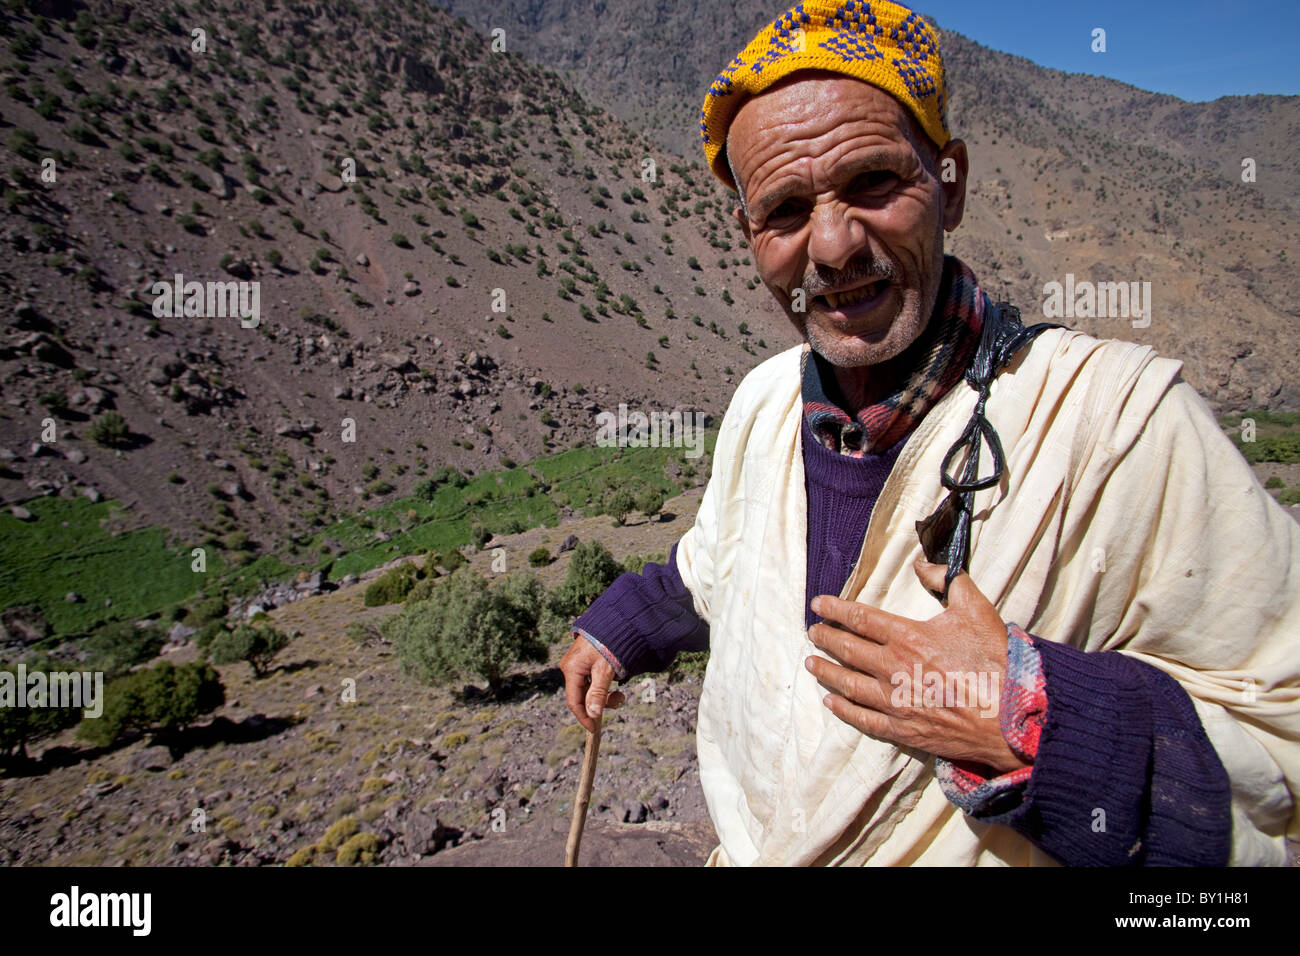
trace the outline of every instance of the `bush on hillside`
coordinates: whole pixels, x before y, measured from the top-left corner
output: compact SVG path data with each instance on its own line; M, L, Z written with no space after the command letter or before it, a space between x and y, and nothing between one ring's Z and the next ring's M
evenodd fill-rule
M446 684L473 674L486 681L492 694L498 693L509 667L521 661L545 662L547 651L537 634L538 619L545 599L541 585L532 575L511 575L490 583L466 567L439 582L431 599L406 605L403 610L381 624L381 633L394 644L405 672L428 684Z
M583 613L596 598L622 573L623 569L604 545L597 541L581 542L573 552L564 584L553 591L547 603L553 613L563 618L573 618Z
M176 733L225 703L224 689L217 672L211 665L196 662L178 667L167 661L150 669L135 672L115 680L105 688L105 700L101 717L82 720L77 734L94 746L110 746L128 732Z
M275 655L291 642L287 635L265 623L239 625L232 630L221 629L214 637L209 646L210 658L214 664L223 665L246 661L251 665L257 677L265 676Z
M402 602L415 586L418 581L426 577L425 572L413 563L408 561L386 572L368 585L364 594L364 603L367 608Z
M108 411L92 422L88 430L88 436L91 440L104 447L117 448L127 447L130 443L130 430L125 420L118 412Z

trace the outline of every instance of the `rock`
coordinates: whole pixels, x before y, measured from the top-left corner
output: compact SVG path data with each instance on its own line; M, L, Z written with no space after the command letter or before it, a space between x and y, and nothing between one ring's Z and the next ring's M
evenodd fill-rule
M251 280L254 274L250 265L247 261L236 257L225 266L225 271L236 279L245 280Z
M350 573L341 578L340 585L344 587L350 586L358 583L359 579L358 575L354 573Z
M86 462L87 456L82 450L74 448L64 452L64 457L75 464L81 464Z
M295 585L295 590L299 591L316 592L321 589L323 581L323 576L321 571L318 570L311 573L306 580L300 582Z
M408 854L412 856L422 856L437 853L452 843L461 836L461 831L449 828L443 825L440 820L425 813L414 813L407 816L402 825L402 837Z
M80 594L74 591L75 592L68 592L65 596L65 602L70 603L83 603L84 599Z
M324 695L325 690L322 684L317 684L308 688L304 696L306 699L310 699Z
M562 553L575 549L579 542L579 539L576 534L569 534L560 544L558 548L558 553Z
M38 605L15 605L0 611L0 642L8 644L30 644L42 640L51 633L51 626L45 619Z
M419 284L413 281L407 281L403 287L402 292L405 296L412 297L419 294L421 290Z
M629 801L623 806L622 822L627 823L645 823L647 816L647 807L638 801Z
M131 758L128 763L128 768L133 771L161 771L171 766L174 762L169 748L162 746L151 746L142 750Z
M214 197L219 200L229 200L233 198L235 194L233 183L229 178L222 173L217 171L213 171L208 175Z
M348 386L335 386L333 393L335 400L350 400L352 396L352 389Z
M32 344L31 355L41 362L63 368L71 368L75 366L75 359L71 353L62 346L38 332L39 340Z
M93 503L98 503L101 499L101 494L96 488L87 486L82 489L83 496Z
M381 354L380 360L384 366L394 371L404 374L410 372L417 371L417 368L408 356L398 353L386 352Z
M72 408L92 412L97 412L106 407L111 407L111 400L108 392L97 387L89 386L77 390L70 396L69 403Z
M32 302L28 301L22 301L15 307L13 324L15 328L27 331L40 331L50 327L50 323L42 318Z
M361 253L356 256L354 262L355 264L362 267L369 267L370 261L365 253Z
M30 521L34 520L33 514L27 509L21 506L16 505L11 507L11 513L14 518L24 521Z
M186 643L190 637L197 633L197 629L189 626L181 622L175 622L168 631L168 642L175 644Z
M242 499L245 495L245 490L241 483L237 481L230 481L221 483L221 490L227 497Z
M303 438L320 431L320 425L312 420L302 420L295 422L281 420L275 428L276 434L281 437L298 438Z

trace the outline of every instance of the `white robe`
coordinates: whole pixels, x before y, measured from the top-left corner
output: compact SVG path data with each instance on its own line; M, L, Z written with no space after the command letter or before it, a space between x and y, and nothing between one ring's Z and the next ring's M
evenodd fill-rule
M1200 396L1177 376L1182 363L1157 356L1149 347L1050 329L1020 351L993 384L986 411L1007 452L1002 485L976 494L971 540L970 575L1003 616L1037 636L1088 651L1119 650L1171 674L1188 693L1232 783L1232 865L1284 863L1284 833L1299 838L1300 720L1300 529L1255 478ZM756 368L740 383L721 425L710 478L696 521L677 547L676 565L701 617L710 623L710 657L700 701L697 737L702 786L720 842L709 864L1052 865L1054 861L1010 828L967 818L940 791L933 756L864 735L835 717L821 702L825 692L802 662L815 652L804 627L807 515L802 453L800 360L805 344L778 354ZM939 464L971 415L977 394L961 381L929 412L905 446L875 505L857 563L840 595L918 620L941 611L911 569L921 549L913 526L943 500ZM980 474L991 469L986 448Z

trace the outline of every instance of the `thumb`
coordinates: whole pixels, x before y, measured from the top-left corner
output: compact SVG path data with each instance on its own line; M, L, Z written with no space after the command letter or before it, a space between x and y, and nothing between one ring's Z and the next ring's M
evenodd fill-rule
M593 668L591 674L591 684L586 695L585 704L588 715L593 718L600 717L609 698L609 686L613 676L612 668L601 659Z
M946 575L948 566L929 562L922 556L916 559L914 563L914 570L923 586L937 599L942 601L946 586ZM950 591L949 597L953 596Z

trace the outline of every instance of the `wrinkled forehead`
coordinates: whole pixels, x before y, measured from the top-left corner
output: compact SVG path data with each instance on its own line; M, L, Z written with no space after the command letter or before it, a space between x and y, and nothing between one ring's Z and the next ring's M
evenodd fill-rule
M807 70L793 73L767 89L746 99L737 111L722 149L725 167L732 172L732 187L739 189L734 177L744 174L741 156L799 138L819 138L838 129L846 122L870 121L884 131L895 130L894 138L909 145L924 157L933 157L938 149L909 110L889 93L859 79L821 70Z

